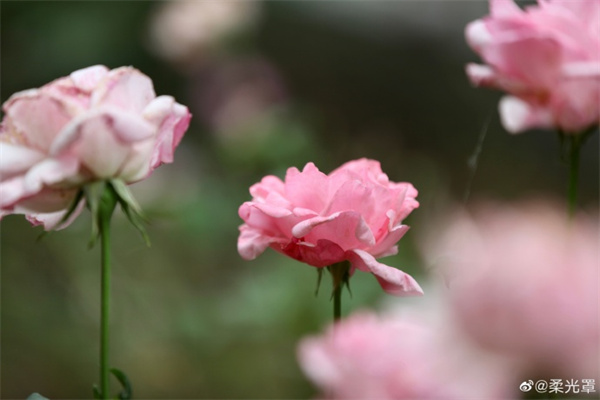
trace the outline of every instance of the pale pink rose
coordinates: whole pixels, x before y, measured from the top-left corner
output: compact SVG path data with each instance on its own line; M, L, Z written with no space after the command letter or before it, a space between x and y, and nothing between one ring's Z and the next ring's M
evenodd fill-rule
M502 399L511 398L517 386L511 387L512 377L510 371L503 365L493 362L486 353L481 353L453 331L452 326L439 324L426 318L398 314L379 317L373 313L359 312L329 328L324 335L304 338L298 346L298 357L301 368L307 376L321 391L321 398L334 399L376 399L380 400L407 399L457 400Z
M129 184L145 178L159 165L172 162L174 152L189 124L190 116L187 107L177 103L171 96L156 96L151 79L134 68L124 67L111 70L99 65L76 71L66 77L58 79L38 89L31 89L14 94L3 104L4 116L0 133L0 216L15 213L25 214L33 224L43 223L46 229L53 229L61 219L83 185L93 181L117 178Z
M449 288L449 298L458 321L472 338L490 350L515 358L524 374L553 375L550 377L598 378L599 324L598 304L599 294L598 272L599 264L597 219L567 221L564 209L555 209L543 203L530 203L517 208L486 206L474 217L458 214L434 241L426 246L424 253L446 276Z
M239 209L239 215L246 222L240 228L238 250L243 259L253 259L270 247L290 257L316 267L324 267L346 260L351 263L350 275L357 269L374 274L385 292L396 295L413 295L423 293L413 278L397 269L377 262L375 258L397 254L396 244L409 228L401 222L419 205L416 200L417 190L409 183L397 183L389 181L388 176L381 171L379 161L360 159L345 164L328 175L321 173L313 163L308 163L301 172L295 168L289 168L284 181L274 176L267 176L249 189L254 199L243 204Z
M515 133L531 128L558 128L568 133L579 133L599 123L600 119L600 0L539 0L537 6L529 6L523 11L511 0L490 0L490 15L469 24L466 29L466 38L472 49L478 53L487 65L469 64L466 72L475 85L495 88L509 93L500 101L500 113L503 124L508 131Z

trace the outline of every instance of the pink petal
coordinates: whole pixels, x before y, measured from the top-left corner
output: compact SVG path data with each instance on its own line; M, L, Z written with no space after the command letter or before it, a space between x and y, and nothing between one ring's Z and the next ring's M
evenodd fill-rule
M345 250L361 247L373 246L375 243L375 239L371 230L362 217L361 214L355 211L346 211L333 214L327 217L322 217L318 216L300 222L292 228L292 233L296 238L300 238L304 237L307 242L316 243L321 239L328 240L335 243Z
M31 148L0 141L0 179L4 180L13 175L20 172L25 171L41 160L46 156L43 153Z
M533 127L553 127L553 119L549 110L536 107L513 96L505 96L500 101L499 108L502 124L509 133L518 133Z
M288 199L292 199L295 206L310 209L318 212L324 208L327 203L328 197L328 177L317 169L313 163L307 163L302 172L295 168L288 168L285 179L285 195Z
M264 199L273 192L280 194L284 194L285 187L284 183L278 177L271 175L262 178L261 182L255 184L251 186L249 190L251 195L256 199Z
M4 209L12 207L18 202L39 194L46 186L62 182L77 175L79 165L76 159L66 157L59 159L47 159L37 164L28 171L25 175L12 178L1 182L0 185L0 207ZM61 208L62 200L59 198L63 195L52 199L48 204L40 203L38 211L55 211ZM57 207L57 201L59 201L59 205Z
M81 213L85 205L85 201L81 200L76 207L76 208L66 221L60 224L68 210L59 211L50 213L36 213L20 212L26 214L26 218L33 226L43 225L45 231L57 230L61 230L69 226Z
M418 283L409 275L395 268L383 264L376 261L372 255L362 250L353 250L347 252L348 259L352 264L353 267L365 272L369 272L374 275L385 292L397 296L407 296L422 295L423 292Z
M148 77L136 69L129 67L121 67L110 71L107 75L94 90L91 99L92 106L109 105L130 112L138 114L142 112L147 105L156 97L152 82Z
M266 235L261 231L245 224L239 227L240 235L238 239L237 246L238 251L242 258L248 260L252 260L262 253L273 243L281 242L281 239L280 239Z
M85 92L92 92L103 78L105 78L109 71L109 69L101 64L93 66L78 70L70 74L70 77L74 85L79 89Z
M285 245L271 246L275 249L283 253L292 258L316 267L322 267L329 266L342 261L345 259L345 252L339 245L329 240L324 239L318 240L316 244L308 243L295 239Z
M477 64L473 63L469 63L466 67L466 72L472 84L476 86L498 87L498 77L493 70L493 69L486 65Z
M523 10L520 9L518 5L515 4L513 0L490 0L490 13L493 17L500 18L505 18L514 17L519 15L523 13Z
M96 178L104 178L117 177L119 172L125 165L131 155L133 144L145 140L151 140L155 133L155 128L143 119L129 113L125 113L115 109L102 108L81 115L74 119L63 131L51 148L51 154L56 155L66 153L73 155L84 161L86 165ZM150 154L152 147L148 147L146 157L147 163L141 166L143 173L148 173ZM130 176L132 171L127 171Z
M27 141L27 144L45 153L50 147L55 138L71 118L66 105L60 101L43 93L42 91L34 89L17 93L10 97L4 104L3 108L6 114L5 121L10 130L22 133Z
M493 38L488 29L486 24L481 20L477 20L468 24L465 29L465 37L470 47L477 52L479 52L488 45L493 42Z
M409 230L409 226L405 225L398 225L389 230L387 233L376 245L369 249L369 253L377 258L384 257L397 254L397 246L394 245L404 236L404 234Z
M373 193L372 187L366 186L363 182L356 180L347 180L341 184L337 190L331 197L330 203L323 212L323 214L329 214L351 210L359 212L364 218L368 218L374 213L374 204L377 200L382 201L385 199L372 199Z
M164 163L169 163L173 162L175 149L179 144L190 123L191 115L186 107L178 103L170 96L160 96L152 101L144 110L143 115L146 119L157 127L157 133L156 143L153 154L151 164L152 169L153 169Z
M505 40L486 47L481 50L481 55L488 63L502 74L506 74L512 78L526 83L530 89L545 89L553 86L561 72L561 50L557 41L542 34L532 32L528 36L516 37L512 40Z

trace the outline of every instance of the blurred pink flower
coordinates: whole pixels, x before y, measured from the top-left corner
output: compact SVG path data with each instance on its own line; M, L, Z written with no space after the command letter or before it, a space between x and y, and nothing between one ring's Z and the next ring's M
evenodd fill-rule
M0 137L0 215L23 213L34 224L44 223L45 229L53 229L60 221L83 184L98 180L117 179L130 183L146 178L159 164L172 162L175 149L187 129L191 117L186 106L176 103L171 96L156 97L151 79L134 68L125 67L109 70L104 66L97 65L80 70L36 89L31 89L14 94L3 104L4 116Z
M450 301L457 319L471 337L486 348L515 358L525 373L548 374L565 377L598 378L599 324L598 304L599 294L598 271L599 265L597 224L581 218L569 223L564 216L564 209L555 209L543 203L530 203L518 208L485 207L473 218L466 215L457 215L435 241L425 246L425 254L447 275Z
M377 262L375 258L397 254L396 244L410 227L402 224L402 220L418 207L417 190L409 183L393 183L381 170L379 162L365 159L347 162L327 176L312 163L308 163L301 172L295 168L289 168L284 181L274 176L267 176L249 189L254 199L243 204L239 209L239 215L246 222L240 228L238 250L243 259L253 259L270 247L290 257L316 267L325 267L346 260L351 263L350 275L357 269L372 273L386 292L396 295L409 295L422 294L422 290L413 278L397 269Z
M241 32L255 24L259 14L259 2L253 1L196 1L167 1L161 5L151 22L150 29L150 38L152 42L152 49L164 58L171 61L190 64L201 63L212 53L219 53L219 45L235 34Z
M466 29L466 38L471 48L479 54L487 65L471 64L467 65L467 74L475 85L495 88L509 93L500 101L500 112L503 124L508 131L515 133L531 128L558 128L568 133L578 133L600 122L600 0L539 0L537 6L529 6L523 11L511 0L490 0L490 15L469 24Z
M312 382L321 389L321 398L334 399L454 399L458 400L477 399L508 399L515 390L510 384L512 377L505 368L493 363L484 354L480 354L459 336L455 336L451 326L438 324L426 318L413 316L389 315L381 318L371 313L359 312L329 328L324 335L305 338L298 345L298 356L301 368Z
M241 59L230 62L220 63L211 68L207 68L207 72L203 73L197 81L197 87L194 91L197 97L198 110L202 117L217 135L217 140L224 141L231 139L237 139L235 135L244 136L248 134L247 126L256 124L286 104L287 94L283 80L276 68L266 60L255 57L246 59ZM264 128L259 133L266 134Z

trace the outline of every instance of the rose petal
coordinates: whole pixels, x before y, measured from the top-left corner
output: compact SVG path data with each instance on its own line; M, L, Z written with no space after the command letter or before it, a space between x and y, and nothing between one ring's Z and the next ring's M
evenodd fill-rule
M94 107L102 105L107 105L118 108L124 111L140 114L144 109L156 96L152 82L148 77L136 69L129 67L121 67L110 71L107 75L94 90L91 97L91 105Z
M316 267L322 267L329 266L342 261L345 259L345 252L339 245L329 240L324 239L318 240L316 244L312 244L295 239L284 245L273 247L277 250L292 258Z
M335 213L326 217L317 216L300 222L292 228L292 233L296 238L300 238L304 237L307 242L315 243L320 239L329 239L334 238L337 244L345 250L360 247L373 246L375 243L375 239L371 230L364 220L361 214L355 211L346 211Z
M17 173L25 171L36 163L42 160L46 156L41 152L40 152L35 149L23 146L0 141L0 179L5 180Z
M78 70L70 74L70 77L74 85L81 90L85 92L92 92L102 79L105 78L109 71L109 69L101 64L93 66Z
M263 232L245 224L239 227L240 233L237 244L237 248L240 255L247 260L252 260L262 253L273 243L279 243L283 241L278 238L268 236Z
M328 200L328 177L317 169L313 163L307 163L302 172L295 168L288 168L285 180L285 194L288 199L294 199L294 206L310 209L318 212L324 208Z
M507 131L511 133L518 133L532 127L553 127L553 122L552 115L548 109L543 109L538 107L534 107L530 104L513 96L505 96L500 100L499 109L502 124Z
M353 267L365 272L369 272L374 275L385 292L397 296L407 296L422 295L423 292L418 283L409 275L395 268L377 262L373 256L366 252L361 250L353 250L347 252L348 259L352 264Z
M17 93L11 96L8 101L4 104L3 108L6 114L5 119L9 126L9 129L22 134L26 139L27 144L45 153L50 147L55 138L69 121L71 117L65 104L58 100L45 94L41 90L34 89Z

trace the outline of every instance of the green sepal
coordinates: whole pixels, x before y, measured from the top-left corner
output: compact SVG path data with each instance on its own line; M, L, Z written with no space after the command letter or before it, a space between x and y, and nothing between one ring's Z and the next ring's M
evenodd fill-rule
M347 261L343 261L327 267L332 277L333 285L331 299L333 299L336 289L340 286L346 286L350 293L351 294L349 282L350 278L350 263Z
M322 279L323 272L323 268L317 268L318 277L317 278L317 283L315 291L315 296L318 296L318 294L320 286Z
M118 395L118 400L128 400L132 398L132 387L130 382L128 378L125 373L120 370L115 368L111 368L110 371L117 379L122 385L123 389Z
M84 192L86 200L86 204L92 215L92 228L90 240L88 244L90 248L94 246L99 236L99 216L101 200L103 194L107 188L106 181L97 181L84 186Z
M79 190L64 216L62 218L57 224L54 230L59 228L65 223L66 223L73 214L78 207L80 202L84 195L84 190ZM44 231L38 236L37 240L42 240L50 231Z
M148 222L143 214L141 208L129 190L126 184L121 180L114 179L114 180L109 181L117 195L117 199L121 207L128 219L141 235L147 246L150 246L150 240L143 224Z

